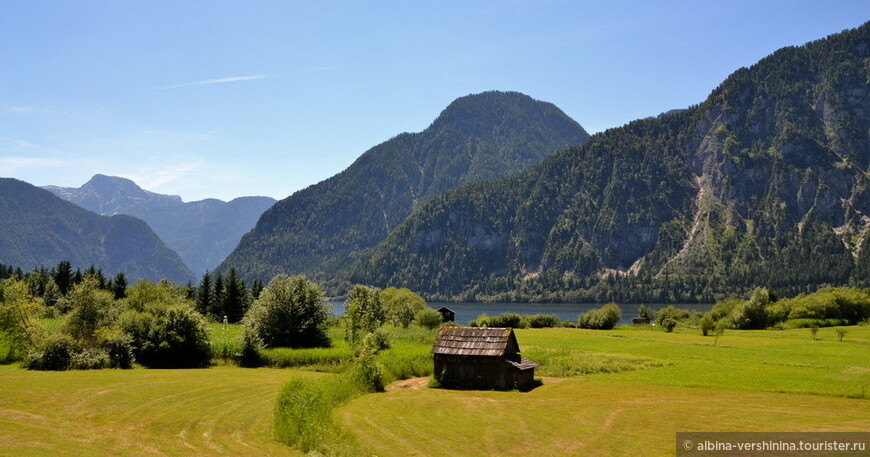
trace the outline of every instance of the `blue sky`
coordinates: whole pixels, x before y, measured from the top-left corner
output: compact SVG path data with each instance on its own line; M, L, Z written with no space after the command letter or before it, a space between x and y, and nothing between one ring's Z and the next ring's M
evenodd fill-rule
M413 1L329 2L263 1L30 1L5 2L0 8L0 176L17 178L39 185L80 186L96 173L125 176L152 191L180 195L187 201L213 197L225 200L244 195L267 195L280 199L343 170L366 150L402 132L421 132L454 98L488 90L515 90L555 104L592 133L702 101L722 80L739 67L748 66L781 47L804 43L870 21L870 1L637 1Z

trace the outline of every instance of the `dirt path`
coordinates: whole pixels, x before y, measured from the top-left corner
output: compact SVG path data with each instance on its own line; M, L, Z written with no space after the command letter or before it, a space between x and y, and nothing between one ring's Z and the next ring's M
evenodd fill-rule
M418 390L428 386L429 377L418 377L394 382L385 387L385 391L401 390L405 389Z

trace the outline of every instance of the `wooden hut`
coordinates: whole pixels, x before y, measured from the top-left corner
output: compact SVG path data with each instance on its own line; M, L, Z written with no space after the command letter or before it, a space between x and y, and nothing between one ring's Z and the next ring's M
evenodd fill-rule
M437 310L442 316L442 322L454 322L455 320L455 312L452 310L446 307L442 307Z
M520 350L513 330L508 328L443 327L439 332L432 350L434 357L434 372L436 379L443 387L454 388L507 390L517 388L521 389L531 386L534 381L534 369L537 364L519 354Z

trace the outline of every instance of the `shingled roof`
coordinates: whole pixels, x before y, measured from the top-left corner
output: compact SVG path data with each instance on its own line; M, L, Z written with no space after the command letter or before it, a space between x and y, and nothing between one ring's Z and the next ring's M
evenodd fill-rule
M519 353L518 343L511 328L485 328L463 327L444 327L439 332L431 353L435 354L458 355L491 356L501 356Z

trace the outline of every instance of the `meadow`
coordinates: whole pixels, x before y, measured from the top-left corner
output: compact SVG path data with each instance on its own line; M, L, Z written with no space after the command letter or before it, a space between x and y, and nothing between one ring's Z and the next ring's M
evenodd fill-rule
M530 392L455 391L429 388L424 380L356 398L335 411L336 422L356 438L361 453L387 455L674 455L676 431L870 431L870 326L851 326L841 342L832 328L821 329L814 341L809 329L743 331L729 330L719 338L701 336L697 330L679 329L672 334L646 327L618 327L614 330L546 329L516 330L523 354L541 364L536 373L544 383ZM275 349L269 356L274 365L294 368L238 368L219 358L211 369L167 370L148 369L53 372L26 371L15 365L0 366L0 455L33 456L56 455L178 455L301 455L297 451L274 440L271 430L276 399L283 386L291 380L331 378L349 349L338 340L333 348L296 353ZM412 326L411 331L392 330L394 346L379 356L389 380L418 375L425 370L432 334ZM233 343L238 327L214 325L211 332L215 353Z

